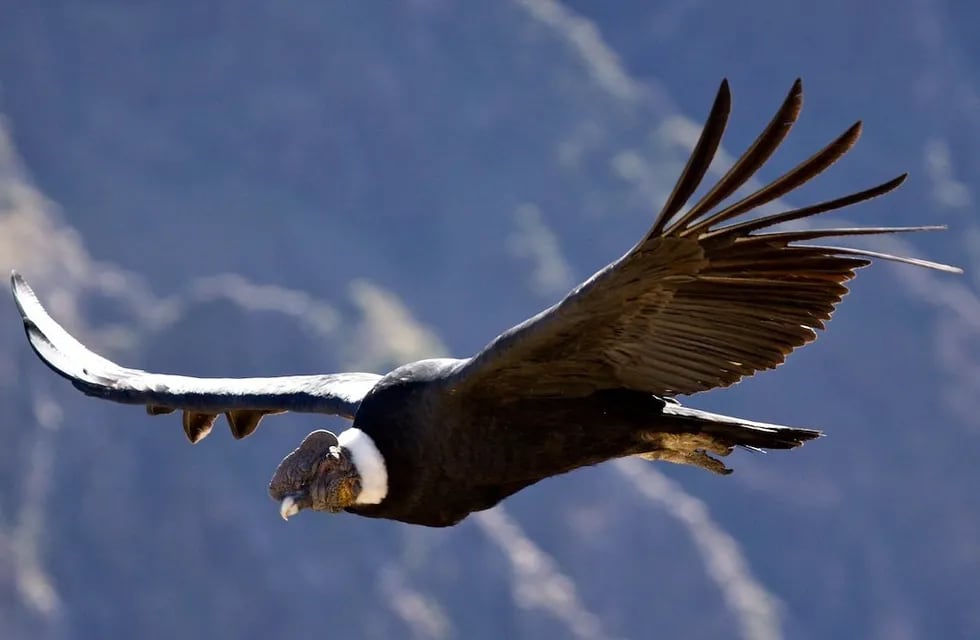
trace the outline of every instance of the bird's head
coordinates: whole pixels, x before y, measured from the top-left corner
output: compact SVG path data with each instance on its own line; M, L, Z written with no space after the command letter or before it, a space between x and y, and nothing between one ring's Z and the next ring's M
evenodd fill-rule
M269 485L270 496L280 504L280 513L284 520L305 508L333 513L337 513L354 504L361 489L361 479L348 450L340 445L337 436L326 430L318 430L309 434L296 450L287 455L279 465Z

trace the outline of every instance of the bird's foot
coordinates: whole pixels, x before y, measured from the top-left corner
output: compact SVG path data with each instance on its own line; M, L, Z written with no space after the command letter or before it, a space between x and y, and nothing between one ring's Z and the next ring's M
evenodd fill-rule
M732 447L704 434L685 434L653 433L643 438L652 445L652 450L638 454L643 458L649 460L660 460L677 464L684 464L699 467L717 474L726 475L733 473L731 469L718 459L709 454L713 453L720 456L726 456L732 451Z

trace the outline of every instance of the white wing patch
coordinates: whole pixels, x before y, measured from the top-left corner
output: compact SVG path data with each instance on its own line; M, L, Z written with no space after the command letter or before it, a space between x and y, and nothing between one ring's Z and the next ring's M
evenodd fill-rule
M184 410L185 431L193 443L207 435L217 415L226 414L236 438L246 437L254 430L262 416L286 411L331 414L353 418L362 399L382 376L371 373L345 373L255 378L200 378L180 375L160 374L123 367L89 350L52 319L24 279L16 272L10 278L15 300L22 317L31 346L46 364L86 394L121 403L143 405L154 415Z

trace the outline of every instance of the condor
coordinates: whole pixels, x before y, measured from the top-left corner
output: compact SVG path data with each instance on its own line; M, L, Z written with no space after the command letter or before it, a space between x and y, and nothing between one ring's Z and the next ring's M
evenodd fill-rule
M251 435L263 416L289 411L340 415L354 422L339 435L315 430L278 467L268 489L285 519L303 509L356 514L431 526L450 526L545 478L626 455L689 464L724 474L731 471L718 459L739 446L751 449L790 449L820 435L818 431L761 423L684 408L673 398L733 384L757 372L779 366L790 352L815 338L847 291L844 283L875 258L958 273L947 265L853 248L800 244L822 238L933 230L941 227L890 227L771 230L776 225L801 220L885 194L902 184L904 175L864 191L805 207L760 217L747 215L814 178L846 153L859 138L860 123L773 182L738 200L724 205L766 163L799 117L803 90L798 80L768 126L716 184L688 207L719 147L732 104L728 83L722 83L701 136L678 181L649 231L632 249L569 293L561 302L502 334L473 358L427 360L406 364L387 374L349 373L268 378L208 379L156 374L119 366L89 351L49 317L24 280L14 272L11 285L31 346L42 360L86 394L122 403L145 405L151 415L182 411L184 432L193 443L205 438L219 414L225 414L235 439Z

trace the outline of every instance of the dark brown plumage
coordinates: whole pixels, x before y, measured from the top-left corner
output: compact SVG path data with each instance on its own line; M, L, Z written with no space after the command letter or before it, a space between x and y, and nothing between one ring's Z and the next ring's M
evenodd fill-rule
M944 270L954 269L929 262L847 248L798 246L794 243L830 237L932 230L943 227L831 229L758 233L772 226L813 216L885 194L902 184L905 174L857 194L774 215L723 225L731 220L780 197L820 174L849 150L860 137L860 122L806 161L757 191L719 210L714 209L753 176L778 147L800 115L803 88L798 80L770 124L718 183L682 215L678 215L703 178L718 147L727 122L731 101L728 85L723 82L701 137L682 175L648 234L624 256L595 275L553 308L502 335L459 373L473 393L535 395L588 393L597 388L621 387L663 395L683 395L733 384L745 376L780 365L792 350L814 339L848 289L843 285L874 256Z
M932 230L938 227L771 230L776 225L812 217L885 194L902 184L904 175L864 191L806 207L751 219L745 215L810 181L844 155L858 141L860 122L814 155L756 192L724 205L767 162L797 120L802 104L802 86L798 80L765 130L715 185L685 210L719 148L732 103L727 82L722 83L701 136L677 184L647 234L628 253L593 276L556 305L502 334L474 358L429 360L408 364L385 375L354 373L262 379L203 379L161 375L121 367L88 351L48 317L25 282L15 274L12 285L32 347L46 363L85 393L120 402L144 404L153 415L182 409L186 436L194 443L206 436L218 415L225 413L236 439L253 433L263 415L291 411L330 413L353 419L353 426L338 436L316 431L280 465L269 488L286 518L304 508L330 512L343 509L362 515L434 526L450 525L541 479L614 458L633 455L699 466L722 474L730 471L711 454L725 456L735 447L787 449L819 435L816 431L755 422L681 407L672 397L730 385L756 372L778 366L792 350L814 339L844 295L856 270L879 258L955 273L958 269L931 262L851 248L799 244L824 238Z

